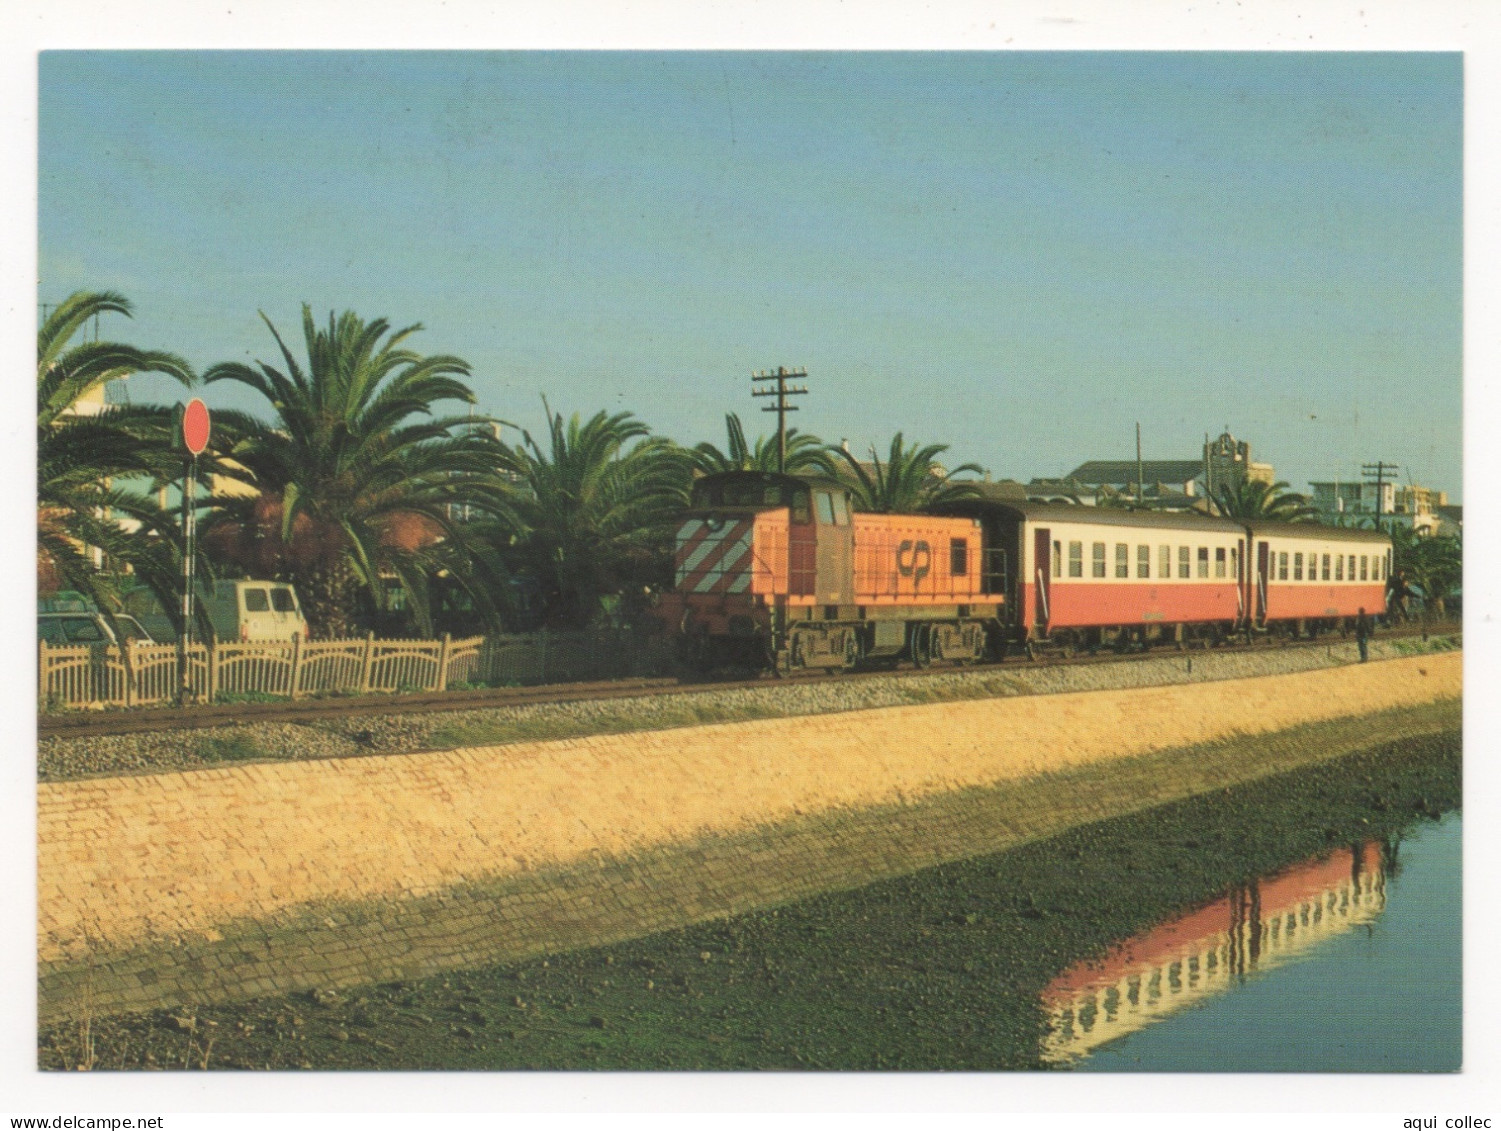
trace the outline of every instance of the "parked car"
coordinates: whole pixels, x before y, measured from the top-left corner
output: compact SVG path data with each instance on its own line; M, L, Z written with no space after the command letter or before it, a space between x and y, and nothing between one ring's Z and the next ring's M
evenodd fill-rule
M308 629L294 587L289 584L262 580L241 579L216 581L199 587L199 599L209 619L216 641L225 642L283 641L295 638L308 639ZM125 607L143 623L166 639L177 639L170 620L150 591L142 587L125 596Z
M106 619L98 612L76 611L72 612L38 612L38 639L52 645L116 644L118 638ZM120 634L126 641L133 640L148 644L153 643L153 638L133 616L118 615L114 618Z

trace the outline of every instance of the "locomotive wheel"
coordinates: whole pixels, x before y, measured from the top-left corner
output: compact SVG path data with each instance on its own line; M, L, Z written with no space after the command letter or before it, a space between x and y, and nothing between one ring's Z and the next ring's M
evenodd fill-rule
M803 642L803 634L795 632L791 635L789 646L789 656L788 663L789 671L799 670L805 666L805 646Z
M846 634L845 645L845 670L852 670L858 667L862 659L862 650L858 632L853 630Z

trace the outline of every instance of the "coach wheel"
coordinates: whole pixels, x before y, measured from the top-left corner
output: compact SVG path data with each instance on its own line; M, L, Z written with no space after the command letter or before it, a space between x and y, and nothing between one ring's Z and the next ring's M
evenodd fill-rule
M1072 632L1065 632L1059 635L1059 652L1063 659L1070 659L1076 654L1077 648L1077 644L1074 636Z

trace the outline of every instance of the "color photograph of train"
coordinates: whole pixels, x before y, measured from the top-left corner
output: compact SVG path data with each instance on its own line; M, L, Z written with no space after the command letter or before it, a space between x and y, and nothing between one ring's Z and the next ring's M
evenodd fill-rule
M815 1071L871 1109L910 1107L918 1072L1005 1108L1035 1085L1082 1097L1103 1072L1439 1073L1474 1080L1478 1041L1464 1041L1461 924L1462 802L1485 768L1464 766L1463 505L1464 238L1469 62L1428 11L1410 22L1445 51L1356 50L1327 33L1298 52L1261 49L1308 28L1270 24L1255 50L1055 50L1088 21L1061 7L1045 38L1000 50L1010 26L972 36L973 50L489 50L465 27L465 51L45 50L35 59L37 172L38 578L34 790L19 789L20 928L30 1108L55 1108L64 1080L177 1077L230 1110L265 1109L269 1072L341 1077L329 1107L374 1114L509 1102L546 1073L574 1105L657 1072L726 1092ZM1203 1108L1313 1110L1329 1093L1280 1081ZM185 430L191 396L213 415L202 445Z
M1198 512L1164 513L988 499L983 495L940 505L941 514L875 514L853 511L848 486L832 478L735 470L700 478L677 532L675 589L662 596L655 612L666 630L676 634L682 661L699 672L728 667L789 672L909 663L917 667L1111 648L1121 652L1146 648L1352 633L1360 620L1383 612L1392 566L1392 538L1384 531L1261 520L1237 520Z

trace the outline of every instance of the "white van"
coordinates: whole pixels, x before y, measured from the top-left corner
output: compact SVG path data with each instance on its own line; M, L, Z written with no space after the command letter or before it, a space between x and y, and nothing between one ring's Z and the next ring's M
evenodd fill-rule
M218 581L199 587L199 598L212 626L215 638L222 642L285 641L298 637L308 639L308 629L293 586L285 583L247 579ZM126 596L125 605L159 639L176 639L176 634L170 631L170 623L148 590L139 589ZM136 607L134 601L151 608Z

